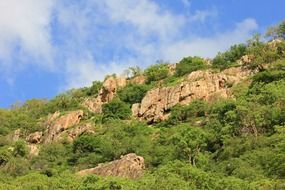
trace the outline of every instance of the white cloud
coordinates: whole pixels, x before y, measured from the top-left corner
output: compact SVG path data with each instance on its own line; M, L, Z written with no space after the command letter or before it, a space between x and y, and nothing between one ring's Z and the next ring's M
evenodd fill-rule
M160 37L165 37L173 34L177 32L181 26L185 23L185 17L180 15L173 14L166 10L161 9L155 2L148 0L108 0L104 1L104 5L105 10L110 18L115 22L129 23L135 27L141 34L146 35L153 33L159 34Z
M2 63L8 64L12 58L11 58L13 51L17 50L24 56L29 55L35 58L40 58L49 59L52 52L52 49L50 39L50 30L49 26L51 18L51 13L54 0L20 0L0 0L0 57L3 61Z
M97 38L106 40L103 45L117 46L131 52L127 57L121 57L121 55L110 55L108 62L103 62L99 60L90 53L86 56L82 55L71 58L66 62L66 68L68 68L66 75L66 88L77 87L88 85L95 80L102 80L106 74L110 74L114 73L119 74L129 66L138 65L142 67L152 64L159 59L175 62L186 56L193 55L209 57L213 57L218 51L223 51L231 45L237 43L244 42L257 27L255 19L248 19L236 24L235 28L226 32L214 34L210 37L204 38L191 34L187 36L180 35L184 27L194 21L201 22L210 17L218 15L216 9L200 11L191 16L190 23L186 21L184 16L174 14L168 11L164 10L152 1L146 0L126 0L123 4L121 0L115 0L99 1L93 0L92 3L87 5L89 7L79 13L75 11L74 6L69 14L64 13L64 23L69 23L70 27L75 31L80 31L75 33L74 39L83 39L86 37L85 31L93 31ZM117 35L117 30L110 33L99 31L102 25L108 27L119 24L126 24L128 30ZM88 44L83 40L83 44L79 42L78 46L84 50ZM86 51L102 51L101 45L91 50L87 48ZM93 11L95 15L90 16L88 8L96 7ZM155 40L150 40L149 36L156 34ZM101 18L102 22L97 23L96 18ZM74 21L72 19L75 14L78 19ZM78 48L75 44L69 45ZM108 53L103 51L101 54ZM94 18L96 22L92 22ZM97 41L93 43L101 43Z
M144 67L153 63L158 59L177 61L185 56L194 55L211 57L235 43L243 42L257 26L255 19L247 19L240 23L232 30L218 34L214 34L210 37L204 38L190 34L186 31L191 28L192 22L203 22L210 17L218 15L215 9L209 10L197 10L187 18L187 14L178 14L162 8L155 1L147 0L102 0L74 1L71 5L68 0L59 1L51 0L0 0L0 59L14 59L14 50L19 48L22 61L26 56L38 59L37 64L46 67L50 60L58 60L54 65L58 68L57 72L65 76L64 89L86 86L95 80L102 80L106 74L119 73L130 66L136 65ZM61 31L55 35L51 31L51 23L54 16L57 19L54 28ZM183 0L186 6L190 6L191 1ZM58 40L55 44L50 43L54 37ZM7 64L14 61L6 61Z
M115 62L110 62L106 64L98 63L96 62L94 58L91 54L88 54L80 58L72 58L68 60L67 60L66 64L65 73L66 82L62 88L64 90L86 86L90 86L94 80L103 80L107 74L122 74L124 70L133 65L132 60L126 61L124 64Z
M189 0L182 0L183 5L187 7L190 7L191 5L191 1Z
M206 38L202 38L198 36L194 38L190 39L184 39L177 42L172 43L167 46L163 46L161 51L164 59L169 60L173 62L179 61L183 57L191 55L206 57L214 57L219 51L223 51L230 47L232 44L242 43L251 36L251 33L258 28L258 26L255 20L251 18L248 18L239 23L238 22L233 30L217 34L213 36Z
M206 19L210 17L216 17L218 13L216 9L211 9L207 10L197 10L196 9L195 14L193 14L190 18L191 21L198 22L205 22Z

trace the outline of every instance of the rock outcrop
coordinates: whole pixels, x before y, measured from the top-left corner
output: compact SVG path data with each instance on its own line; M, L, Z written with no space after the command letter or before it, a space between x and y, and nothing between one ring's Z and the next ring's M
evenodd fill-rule
M83 111L81 110L76 110L78 111L73 111L61 116L60 116L59 112L54 113L53 115L49 116L45 124L47 127L48 128L46 132L45 133L44 139L44 143L49 143L55 140L60 134L61 133L67 129L79 123L81 119L83 116Z
M21 135L21 131L22 130L19 129L15 130L11 137L12 141L14 141L14 142L19 140Z
M30 145L27 145L29 149L29 154L32 156L38 156L39 152L39 147L38 149L37 145L33 144L28 144Z
M82 176L84 175L93 174L104 176L113 176L124 177L128 178L135 179L143 175L143 170L145 169L144 158L136 155L137 154L131 153L124 156L123 156L118 160L113 161L105 164L99 164L97 167L80 171L77 173Z
M133 84L144 84L146 80L146 77L143 75L139 75L134 77L130 79L129 79L128 83Z
M229 90L231 86L235 84L248 77L251 73L251 71L242 69L241 67L237 67L224 70L220 73L215 73L211 70L197 71L191 73L187 77L180 85L168 87L161 87L153 89L147 92L146 96L145 96L140 104L133 104L132 109L133 116L146 120L150 123L159 121L167 119L169 115L169 109L178 104L188 104L197 99L208 101L214 100L218 98L227 98L231 95Z
M61 140L65 138L70 142L72 142L78 137L81 135L86 134L93 134L94 132L93 128L92 130L92 125L89 123L85 123L87 124L84 124L80 126L78 126L74 128L69 129L69 130L64 131L57 136L59 137L55 140Z
M26 141L33 144L37 144L41 142L43 136L43 132L38 131L36 132L35 132L31 134L27 137Z
M245 55L240 58L237 62L239 65L244 66L249 65L254 59L255 58L254 55L250 55L252 54L248 55Z
M114 98L116 93L119 88L126 86L127 82L126 78L118 77L111 76L104 81L102 89L100 91L98 96L96 97L88 98L83 102L83 106L87 108L88 110L92 112L99 113L102 111L102 105L110 101Z

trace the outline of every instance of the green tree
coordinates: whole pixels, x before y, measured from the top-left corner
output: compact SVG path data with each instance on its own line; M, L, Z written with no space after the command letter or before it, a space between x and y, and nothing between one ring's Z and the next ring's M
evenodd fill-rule
M185 57L187 58L183 58L176 66L176 75L179 76L183 76L183 75L191 73L191 72L205 68L204 60L202 58L198 57Z
M105 121L109 119L128 119L131 115L131 110L129 104L127 104L124 102L118 99L115 99L104 105L102 107L103 118L103 121Z
M203 149L207 146L208 134L200 128L196 127L190 127L186 125L184 126L179 126L184 128L182 129L180 133L178 133L173 137L173 141L176 146L177 150L177 152L182 158L186 158L191 165L196 166L197 160L199 155Z
M145 85L134 84L130 84L123 88L118 91L117 93L120 99L121 100L127 103L132 104L136 103L140 103L143 98L148 90L149 90L149 86Z
M99 92L102 87L103 83L100 81L94 81L93 80L92 85L88 90L87 93L88 96L94 96L98 95Z
M153 81L156 81L161 80L169 76L169 73L168 64L162 63L158 63L160 64L156 64L149 67L144 71L144 74L147 78L147 83L149 83Z
M231 46L229 50L223 53L218 53L218 54L213 60L213 64L212 64L214 68L222 69L222 70L230 67L234 65L236 61L242 57L242 56L246 54L246 45L242 44L237 44L239 45L235 45Z

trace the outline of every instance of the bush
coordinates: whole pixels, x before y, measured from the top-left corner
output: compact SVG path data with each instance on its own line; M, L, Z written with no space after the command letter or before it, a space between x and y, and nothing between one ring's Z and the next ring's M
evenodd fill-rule
M222 69L222 70L230 67L234 65L236 61L242 57L242 56L246 54L247 46L243 44L238 44L240 45L235 45L231 47L230 48L229 50L223 53L219 53L213 60L213 67L215 68Z
M171 109L171 114L169 118L166 122L166 124L176 125L177 124L188 121L192 118L205 116L205 115L207 111L207 106L206 102L198 100L197 100L195 101L194 101L190 104L185 106L181 105L178 105Z
M191 72L205 68L204 62L202 58L198 57L185 57L187 58L183 58L176 66L176 75L179 76L183 76L183 75L191 73Z
M88 89L86 94L88 95L86 96L94 96L98 95L99 92L102 87L103 83L99 81L93 81L92 86Z
M168 77L169 73L168 65L164 63L158 63L160 64L153 65L146 69L144 73L144 75L147 77L147 81L145 82L149 83L153 81L156 81L161 80L167 77Z
M118 95L121 100L127 103L132 104L136 103L140 103L143 98L148 90L149 90L149 87L147 85L131 84L123 88L118 91Z
M104 121L105 121L109 119L127 119L131 116L131 112L130 105L118 99L115 99L104 105L102 106L103 120Z
M26 145L24 141L17 141L14 146L13 155L15 156L24 157L28 154L28 150Z

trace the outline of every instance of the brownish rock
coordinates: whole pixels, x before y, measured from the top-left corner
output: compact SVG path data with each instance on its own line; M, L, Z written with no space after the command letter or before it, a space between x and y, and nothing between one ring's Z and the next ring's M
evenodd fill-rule
M128 81L130 82L128 83L135 84L144 84L146 80L146 77L143 75L140 75L136 76Z
M85 99L85 100L82 105L92 112L99 113L102 111L102 105L110 101L114 98L116 93L119 88L126 86L127 82L126 78L118 77L111 76L104 81L103 86L99 93L100 94L96 97L89 98Z
M240 65L247 65L251 63L254 59L254 55L245 55L241 57L240 60L239 60L236 62Z
M18 141L19 139L21 134L21 130L19 129L18 129L14 131L14 134L13 132L11 139L12 137L12 141Z
M97 167L80 171L77 173L82 176L84 175L93 174L104 176L113 176L124 177L134 179L138 178L143 175L143 170L145 169L144 158L136 155L137 154L131 153L124 156L123 156L118 160L113 161L105 164L99 164Z
M176 71L176 64L168 64L169 73L170 75L174 75Z
M43 133L38 131L38 132L33 133L28 136L26 140L28 140L26 141L33 144L37 144L40 143L42 139Z
M48 122L46 122L48 128L45 135L44 142L47 143L54 141L59 135L60 133L73 126L79 123L81 119L83 116L83 111L81 110L76 110L78 111L73 111L61 116L58 116L60 115L56 113L57 118L56 116L55 118L55 114L48 118Z
M218 98L227 98L231 96L230 91L230 87L244 79L250 75L252 71L244 70L240 67L236 67L225 70L220 73L215 73L211 70L197 71L193 72L187 76L187 79L178 85L169 87L161 87L153 89L147 92L147 93L140 104L134 104L132 107L133 116L146 120L151 123L152 122L156 122L167 119L169 115L169 109L178 104L188 104L197 99L208 101L212 101Z
M39 147L38 149L37 145L33 144L28 144L30 145L27 145L29 149L29 154L32 156L38 156L39 152Z
M69 142L73 142L75 139L81 135L86 134L93 134L94 132L94 131L91 124L90 123L86 123L88 124L85 124L81 126L77 126L68 130L64 131L65 132L60 133L57 139L58 140L62 140L65 136Z

